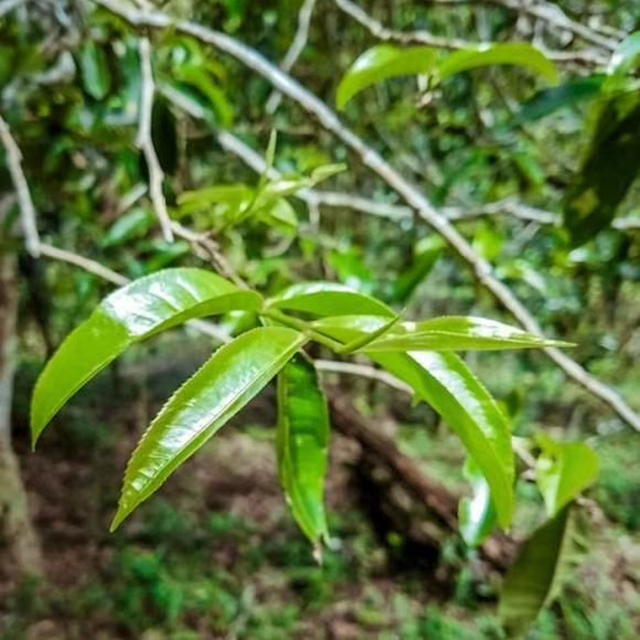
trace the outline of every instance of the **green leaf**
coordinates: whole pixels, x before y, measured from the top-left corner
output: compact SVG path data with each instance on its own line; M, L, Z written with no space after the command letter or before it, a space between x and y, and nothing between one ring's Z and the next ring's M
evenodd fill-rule
M510 426L506 418L491 395L459 357L452 353L410 352L406 353L378 353L368 354L370 358L412 388L418 399L423 400L437 411L461 440L489 484L500 525L505 528L511 524L514 507L514 493L513 488L515 475ZM386 320L369 316L349 318L350 326L333 324L334 318L315 322L313 326L327 335L343 342L348 342L382 326Z
M593 75L588 77L570 81L559 86L545 89L538 92L529 100L525 102L516 117L518 121L522 122L539 120L563 108L574 107L581 103L594 99L600 95L606 76L602 75Z
M136 208L121 216L113 223L106 233L101 243L103 247L110 247L120 245L132 239L145 235L153 225L156 219L155 215L143 208Z
M81 48L79 55L79 64L82 76L83 84L86 92L93 98L99 101L104 99L108 95L111 84L111 77L105 51L93 41L90 41Z
M608 73L612 75L626 73L637 66L640 55L640 31L636 31L621 42L612 56L609 64Z
M324 485L328 462L328 449L330 429L327 401L319 386L315 367L302 356L298 356L286 366L278 376L278 404L279 418L276 438L279 478L294 517L305 535L315 544L328 539L328 530L324 506Z
M407 351L455 351L478 350L503 350L571 346L567 343L540 338L514 327L490 320L472 317L445 316L420 322L405 322L397 324L378 338L365 345L361 350L368 353ZM320 329L329 327L341 332L346 339L353 339L357 331L365 331L372 334L385 324L385 318L370 316L366 318L347 316L326 318L313 325Z
M189 268L178 268L161 271L135 281L106 297L91 316L68 336L46 366L35 387L31 408L31 428L34 445L49 421L76 392L132 344L145 339L159 332L193 319L234 310L258 310L262 304L262 298L255 292L242 291L226 280L208 271Z
M178 67L177 73L175 79L184 84L189 85L197 90L202 94L219 117L219 122L222 126L227 127L232 123L234 114L233 109L224 92L216 83L214 78L208 71L201 67L190 64L190 65Z
M281 327L260 327L243 334L217 351L169 400L148 428L130 459L125 476L118 510L110 530L116 529L130 513L153 494L180 465L191 456L231 418L262 390L304 344L306 340L301 332Z
M488 482L500 524L504 528L508 528L512 520L514 507L514 461L511 446L511 431L507 420L490 394L459 357L452 353L412 352L376 354L369 357L413 388L417 397L423 400L439 413L452 430L456 433Z
M523 633L536 618L541 610L557 598L572 569L582 561L587 547L585 527L574 507L568 505L558 513L556 517L543 525L525 542L515 562L506 577L499 606L499 615L508 631L513 634Z
M387 318L395 316L394 312L383 303L369 296L360 293L340 284L324 282L294 284L269 300L269 306L278 309L308 313L319 317L358 314L383 316Z
M473 494L471 498L465 497L460 500L459 507L459 527L461 535L468 546L475 547L481 545L491 534L497 523L497 514L491 498L490 487L481 471L472 458L468 458L463 471L465 477L471 484Z
M569 443L557 442L544 435L540 435L537 440L543 452L537 460L536 469L537 483L543 496L548 513L551 518L596 480L599 471L599 459L596 453L587 445L583 443Z
M497 44L484 44L457 51L446 56L438 65L438 73L440 80L445 79L464 71L492 65L512 65L529 68L539 74L551 83L557 83L558 77L558 72L554 63L549 59L537 48L527 43L499 43Z
M436 53L433 48L421 46L402 49L389 45L378 45L362 53L346 72L337 89L336 101L338 109L342 110L353 97L371 85L393 77L432 73L436 62Z
M640 90L626 95L616 95L603 104L598 104L599 113L594 134L580 170L567 189L564 205L564 226L569 232L574 247L584 244L610 225L618 207L626 196L640 169Z
M428 235L417 243L415 249L415 256L413 264L409 268L402 271L392 284L392 290L391 297L393 302L404 305L417 288L429 275L444 251L445 247L443 240L438 236L434 235Z

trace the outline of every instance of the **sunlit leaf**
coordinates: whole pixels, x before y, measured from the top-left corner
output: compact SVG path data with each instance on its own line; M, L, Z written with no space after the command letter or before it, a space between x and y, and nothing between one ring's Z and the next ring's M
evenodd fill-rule
M261 391L304 344L305 338L300 332L281 327L260 327L243 334L217 351L170 399L153 421L143 436L128 464L117 514L112 522L112 530L118 527L130 513L153 494L180 465L192 455L244 406Z
M263 302L257 293L240 290L233 284L211 272L188 268L165 270L140 279L116 291L103 300L91 316L68 336L46 366L35 387L31 408L31 429L34 443L53 416L76 392L132 344L145 339L159 332L192 319L239 309L258 310Z
M558 77L558 72L554 63L539 49L527 43L500 43L496 44L483 44L454 52L446 56L438 65L438 75L441 80L464 71L492 65L512 65L520 67L524 67L536 72L550 82L556 84Z
M499 606L499 615L508 631L514 635L522 633L536 618L541 610L558 597L573 568L582 562L587 546L585 525L575 507L568 505L553 518L537 530L524 544L515 562L506 577Z
M303 312L321 317L331 315L371 314L389 318L395 315L393 311L383 303L369 296L360 293L340 284L324 282L314 282L297 284L291 286L270 299L269 306L278 309Z
M398 323L380 337L368 343L361 350L370 353L404 351L455 351L478 350L503 350L537 348L553 346L571 346L567 343L543 339L511 326L487 319L470 317L446 316L419 322L406 322ZM327 318L316 323L317 328L328 327L341 332L345 339L353 339L357 331L375 332L385 323L385 319L380 317L358 318L344 316Z
M508 527L512 521L514 506L514 459L511 444L511 432L509 423L491 395L459 357L452 353L425 352L368 353L370 358L412 388L417 399L423 400L439 413L452 430L459 436L468 452L488 482L499 522L502 527ZM332 318L315 322L314 327L331 337L345 343L380 328L386 319L369 316L352 316L348 318ZM346 320L341 326L334 324L335 320Z
M278 376L278 406L279 416L276 440L277 446L279 478L294 517L307 537L315 544L329 537L324 506L324 485L328 462L329 420L327 401L318 384L317 374L313 365L302 356L298 356L284 368Z
M573 443L557 442L544 435L540 435L537 440L543 451L537 460L536 469L536 476L537 482L544 499L548 514L551 518L566 505L573 500L585 489L596 480L599 470L599 459L596 453L587 445L583 443Z
M430 73L433 69L436 61L436 51L432 48L424 46L401 49L391 45L377 45L361 54L344 75L337 89L336 101L338 109L343 109L353 97L371 85L393 77Z
M489 485L477 465L472 458L468 458L463 471L466 479L470 482L472 490L472 497L464 497L460 500L458 513L459 517L459 529L462 537L468 545L473 547L481 545L491 534L497 523L497 514L491 498L491 493Z

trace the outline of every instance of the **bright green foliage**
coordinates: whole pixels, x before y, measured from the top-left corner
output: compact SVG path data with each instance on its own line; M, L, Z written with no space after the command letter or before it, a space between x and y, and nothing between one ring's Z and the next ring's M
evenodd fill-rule
M269 301L269 306L278 309L308 313L316 316L363 315L375 315L389 317L395 316L392 310L383 303L369 296L354 291L346 286L334 283L315 282L296 284L286 289Z
M372 85L393 77L406 76L421 74L430 74L435 66L437 57L434 49L424 46L402 49L389 45L378 45L369 49L359 56L346 73L337 89L336 102L338 108L343 109L350 100L357 94Z
M260 308L262 300L258 293L241 290L226 280L210 272L198 269L180 268L160 272L138 280L108 296L87 320L68 336L46 367L39 379L32 400L31 427L34 444L51 419L70 397L131 345L159 332L193 319L240 309L255 310Z
M511 524L514 510L514 463L511 445L511 431L507 420L489 393L459 357L453 353L412 352L408 353L383 353L372 355L373 360L414 389L417 398L426 402L438 412L449 426L460 438L469 453L484 475L491 489L500 525L505 528Z
M429 75L436 81L443 80L461 72L492 65L513 65L528 68L536 72L552 83L557 83L558 74L555 65L538 49L526 43L499 44L481 45L457 51L438 60L434 49L424 46L418 46L402 49L389 45L379 45L365 51L346 72L337 90L336 102L339 109L343 109L349 100L369 86L394 77L417 75Z
M109 92L111 81L106 54L104 50L93 41L89 41L80 51L79 56L79 61L84 87L88 94L96 100L103 100Z
M301 333L287 328L265 327L249 331L218 350L197 373L174 394L148 428L131 458L126 472L119 507L112 525L113 530L138 506L158 489L177 467L194 453L265 386L304 344L306 340Z
M553 518L542 526L525 542L515 563L510 570L505 580L499 607L499 614L509 632L515 635L522 633L535 619L540 611L558 596L572 569L581 562L587 547L587 541L583 523L575 507L568 505Z
M471 485L472 491L472 497L465 497L460 500L458 513L460 533L467 545L474 547L482 544L491 534L497 523L496 511L492 501L490 488L484 476L472 458L468 458L464 468L464 475Z
M496 65L510 65L527 68L539 74L549 82L556 84L558 77L558 73L554 63L550 60L537 48L527 43L499 43L467 48L453 53L445 57L438 65L438 76L442 80L459 73L482 67Z
M573 500L583 491L594 482L598 475L600 463L597 454L587 445L583 443L569 443L557 442L543 434L538 437L538 441L542 449L542 453L537 460L536 471L537 483L543 496L549 516L553 517L566 505Z
M298 356L287 365L278 376L278 425L276 438L279 478L295 519L314 545L329 537L324 506L324 484L328 463L328 447L330 431L327 401L319 386L317 374L313 365L302 356Z
M376 339L363 346L360 350L370 353L406 351L426 351L504 350L549 347L547 346L571 346L566 343L544 339L521 330L495 321L472 317L446 316L420 322L405 322L397 324ZM315 324L318 328L327 327L347 338L360 329L372 333L384 325L385 318L344 316L333 318L327 318Z

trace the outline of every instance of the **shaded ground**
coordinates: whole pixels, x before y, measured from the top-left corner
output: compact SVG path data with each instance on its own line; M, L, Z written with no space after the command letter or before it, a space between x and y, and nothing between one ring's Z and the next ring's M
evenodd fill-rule
M161 351L144 365L124 363L124 376L105 375L61 416L34 455L28 452L27 443L18 436L18 447L37 527L42 536L49 580L47 585L15 585L7 574L7 563L0 563L0 637L4 640L110 639L183 640L222 638L384 638L501 638L494 614L495 585L477 585L472 564L464 563L458 540L446 541L438 568L431 574L402 570L389 560L403 540L390 536L382 546L359 507L363 504L351 472L358 448L341 438L334 439L327 497L337 549L326 553L323 567L314 564L309 546L291 521L277 483L273 445L273 407L269 393L240 416L175 475L158 494L115 535L107 534L125 462L140 432L171 389L196 366L201 353L195 346L193 355L181 350L180 364ZM640 536L614 526L598 511L593 554L565 598L541 619L532 638L634 638L640 636ZM446 431L407 425L396 434L404 450L423 459L426 469L452 488L459 489L462 452ZM613 462L598 490L618 511L618 519L632 518L637 507L627 501L638 486L615 484L621 468ZM30 374L24 367L17 389L16 424L24 434ZM612 444L622 465L629 465L629 442ZM443 566L455 579L445 590L436 578ZM522 520L534 519L538 503L531 497Z

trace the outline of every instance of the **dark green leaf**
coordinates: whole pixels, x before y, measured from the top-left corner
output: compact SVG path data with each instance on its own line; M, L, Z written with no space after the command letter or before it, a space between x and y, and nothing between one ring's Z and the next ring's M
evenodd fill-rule
M286 366L278 376L278 405L279 417L277 435L278 466L280 481L295 519L307 537L315 544L328 539L328 530L324 506L324 485L328 462L329 417L326 399L319 386L315 367L302 356L298 356Z
M304 344L306 339L300 332L280 327L261 327L245 333L220 349L173 395L148 428L130 459L125 476L118 511L112 523L112 530L118 527L130 513L153 494L180 465L192 455L244 406L261 391Z
M557 442L542 434L538 439L542 452L537 461L536 470L537 482L544 499L548 514L552 517L596 480L599 470L599 459L596 453L587 445L583 443L569 443Z
M543 118L563 108L574 107L581 103L591 100L599 96L606 76L602 75L595 75L571 81L559 86L545 89L535 94L531 99L524 103L516 118L520 121L535 121Z
M556 517L543 525L525 542L515 562L506 577L499 606L499 615L508 631L513 634L523 633L536 618L541 610L557 598L572 569L582 561L587 545L584 525L574 507L568 505L558 513Z
M107 297L87 320L68 336L44 369L35 387L31 409L31 429L34 443L53 416L76 392L132 344L145 339L159 332L192 319L239 309L258 310L263 302L257 293L240 290L228 281L208 271L188 268L180 268L162 271L140 279L118 290Z
M338 109L343 109L352 98L366 88L374 84L393 77L432 73L436 60L436 53L434 49L424 46L402 49L389 45L378 45L362 53L344 75L337 89L336 101Z
M564 224L570 234L574 247L583 244L610 225L620 204L629 190L640 169L640 91L631 94L615 96L599 107L600 111L592 141L580 169L568 189L564 206Z

